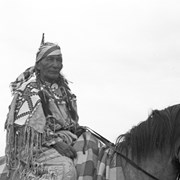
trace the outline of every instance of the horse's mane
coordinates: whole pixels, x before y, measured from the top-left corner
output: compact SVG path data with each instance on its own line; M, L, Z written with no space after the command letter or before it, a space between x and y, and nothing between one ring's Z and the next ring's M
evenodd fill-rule
M124 134L119 136L116 141L116 145L117 149L121 151L125 151L127 153L130 148L132 155L133 159L135 157L139 158L146 157L150 155L155 151L158 150L162 151L167 147L171 147L171 151L173 151L173 148L178 137L180 137L180 105L175 105L169 107L162 110L153 110L151 114L148 116L147 120L142 122L136 126L134 126L131 130Z

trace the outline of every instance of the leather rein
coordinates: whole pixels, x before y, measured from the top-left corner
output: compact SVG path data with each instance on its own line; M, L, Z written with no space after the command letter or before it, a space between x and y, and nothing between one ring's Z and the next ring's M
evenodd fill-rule
M98 139L103 142L106 146L110 148L114 151L116 152L124 159L130 164L134 167L142 172L148 176L155 180L160 180L154 176L139 166L133 161L128 158L129 157L124 156L121 152L116 149L114 144L99 134L93 130L88 127L84 127L84 129L88 130L90 132Z

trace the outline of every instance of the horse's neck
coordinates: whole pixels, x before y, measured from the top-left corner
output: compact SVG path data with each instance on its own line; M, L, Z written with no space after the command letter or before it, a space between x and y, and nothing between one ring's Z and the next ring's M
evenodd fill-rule
M177 171L174 167L171 160L173 160L167 155L163 155L163 156L159 153L155 153L153 156L143 160L139 163L135 160L133 160L137 165L147 172L155 177L160 180L175 180L177 175ZM153 179L146 174L134 167L125 160L122 160L122 166L125 178L125 180L146 180ZM129 158L131 159L130 155Z

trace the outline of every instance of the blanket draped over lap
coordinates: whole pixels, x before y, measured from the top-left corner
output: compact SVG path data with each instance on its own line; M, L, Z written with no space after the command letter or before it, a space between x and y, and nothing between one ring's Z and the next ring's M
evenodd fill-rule
M84 137L81 135L73 147L77 150L77 157L74 162L70 159L64 156L58 155L56 151L52 150L45 152L44 156L42 155L39 159L39 163L42 162L45 164L45 167L54 164L55 169L58 170L59 176L59 180L64 180L69 179L76 180L125 180L121 165L121 160L119 156L110 149L106 147L98 147L97 139L95 139L91 133L87 132L86 131L85 136L87 141L84 147ZM13 170L8 178L8 172L5 163L5 157L1 157L0 162L0 180L17 180L12 178L12 174ZM43 176L37 180L51 180L51 178ZM61 171L64 167L67 171ZM69 163L64 163L68 160ZM74 169L74 164L76 169Z

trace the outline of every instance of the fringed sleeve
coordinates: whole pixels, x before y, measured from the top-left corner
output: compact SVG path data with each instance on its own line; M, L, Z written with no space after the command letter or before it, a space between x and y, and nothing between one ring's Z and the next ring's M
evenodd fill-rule
M15 140L14 123L14 113L16 105L16 101L18 97L18 94L15 94L10 106L9 107L9 112L7 116L7 119L5 125L5 129L7 130L6 137L6 147L5 151L6 157L6 164L9 170L10 169L11 169L14 163L12 162L14 162L16 158L15 157Z
M46 119L43 112L41 102L36 90L29 86L25 89L23 93L16 93L10 106L9 112L7 116L5 127L7 131L6 140L6 163L9 170L17 168L20 163L25 163L27 168L36 158L37 154L41 149L43 138L44 128L46 123Z

